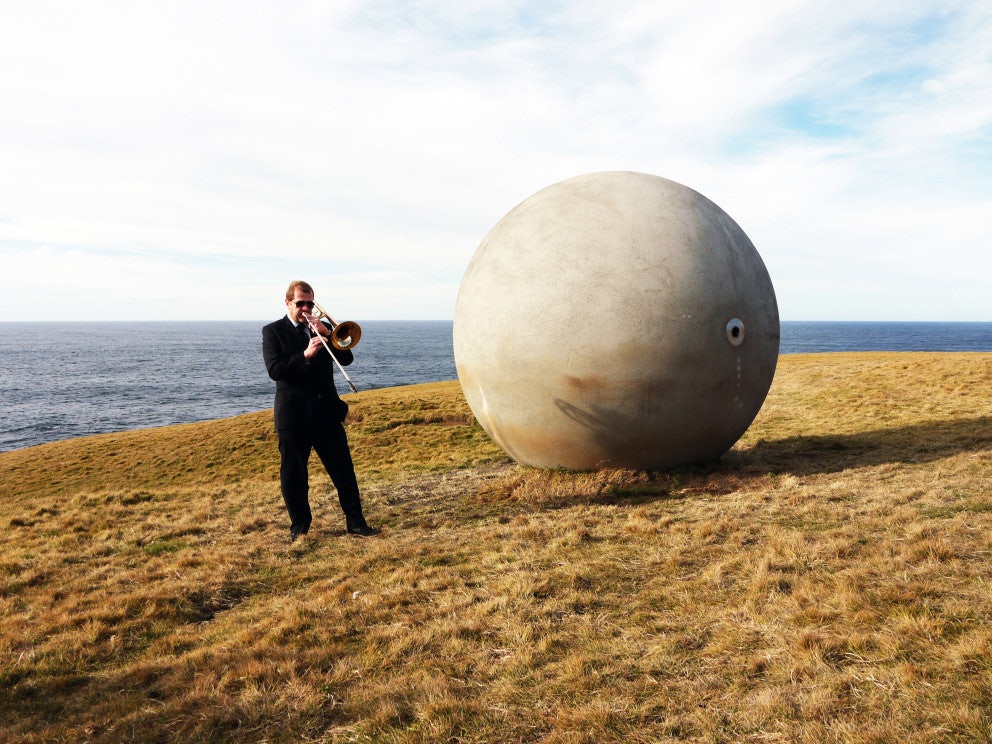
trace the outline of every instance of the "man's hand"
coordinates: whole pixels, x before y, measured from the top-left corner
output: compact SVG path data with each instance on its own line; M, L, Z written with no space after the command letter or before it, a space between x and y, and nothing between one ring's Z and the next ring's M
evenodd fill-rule
M308 346L304 351L304 355L307 360L309 360L322 349L322 343L319 336L312 336Z

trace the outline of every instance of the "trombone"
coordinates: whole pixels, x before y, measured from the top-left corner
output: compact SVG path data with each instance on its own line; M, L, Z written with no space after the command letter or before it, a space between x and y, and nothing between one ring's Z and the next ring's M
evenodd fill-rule
M341 372L353 393L358 391L342 365L333 353L323 333L319 332L317 324L326 319L331 328L330 339L331 346L339 350L349 350L358 344L361 337L361 327L353 321L344 321L338 324L318 303L314 302L315 313L311 315L304 311L302 315L312 330L317 336Z

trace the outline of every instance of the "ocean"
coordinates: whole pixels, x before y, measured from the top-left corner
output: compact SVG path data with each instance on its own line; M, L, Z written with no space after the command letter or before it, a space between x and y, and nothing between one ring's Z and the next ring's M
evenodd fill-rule
M271 408L275 385L267 376L261 358L261 321L199 322L75 322L41 323L0 322L0 452L85 435L208 420ZM360 391L427 382L457 379L453 354L451 321L362 321L362 339L346 372ZM992 323L799 322L782 321L780 350L782 354L848 351L992 351ZM338 370L334 375L342 395L350 391Z

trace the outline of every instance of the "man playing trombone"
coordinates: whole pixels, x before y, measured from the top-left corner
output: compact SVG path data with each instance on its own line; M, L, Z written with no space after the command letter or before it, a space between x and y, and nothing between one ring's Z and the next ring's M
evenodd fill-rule
M263 357L268 374L276 383L274 414L281 458L280 475L281 490L289 516L291 542L308 532L312 519L309 501L308 464L311 451L316 451L337 491L340 505L345 515L347 533L363 537L373 537L381 531L368 525L363 513L357 480L343 423L349 407L339 396L333 382L333 365L348 366L354 359L352 351L335 343L333 347L328 345L335 327L314 316L314 292L310 285L302 281L292 281L287 290L285 300L287 312L283 318L262 327ZM352 347L361 331L355 324L349 324L358 333L348 341Z

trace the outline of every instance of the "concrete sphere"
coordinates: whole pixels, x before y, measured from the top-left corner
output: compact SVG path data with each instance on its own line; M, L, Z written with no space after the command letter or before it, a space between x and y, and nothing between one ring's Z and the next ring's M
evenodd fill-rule
M519 204L494 226L478 248L463 277L454 311L454 353L459 380L470 408L486 432L517 462L543 468L592 469L606 467L653 469L717 459L739 439L757 414L771 385L779 351L779 320L773 286L761 258L744 232L722 209L692 189L660 177L632 172L604 172L575 177L545 188Z

